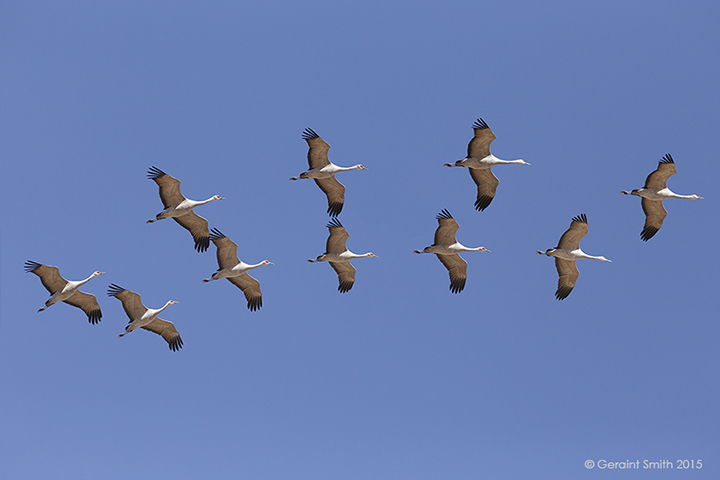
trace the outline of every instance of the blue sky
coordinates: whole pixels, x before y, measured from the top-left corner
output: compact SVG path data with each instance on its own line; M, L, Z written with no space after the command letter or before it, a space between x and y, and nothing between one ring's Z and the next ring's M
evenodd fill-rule
M9 2L0 7L1 194L0 271L0 477L11 479L75 478L423 479L596 478L618 474L585 469L585 461L703 460L693 479L718 478L718 249L717 131L720 126L717 52L719 7L709 2L444 2L440 5L409 2ZM217 267L214 249L197 255L189 235L172 221L144 224L162 209L156 185L145 177L151 164L180 179L185 196L198 200L217 194L227 199L200 207L197 212L239 245L239 258L254 264L266 258L275 264L253 271L265 294L261 311L250 312L240 291L227 281L202 283ZM356 284L348 294L337 293L337 277L329 265L306 262L325 251L326 198L311 181L287 181L306 169L305 127L311 127L331 145L330 159L340 165L364 164L368 169L337 176L347 187L345 207L339 218L350 234L348 248L380 258L356 260ZM483 117L497 136L491 151L502 159L522 158L533 165L495 167L501 185L486 212L474 211L475 187L466 171L441 167L464 156L476 117ZM104 320L92 327L80 310L61 304L36 314L48 296L36 276L22 272L26 259L57 266L67 279L82 279L97 269L108 273L82 287L99 299ZM638 239L644 220L639 199L618 192L640 187L665 153L672 153L679 171L668 183L677 193L702 195L704 200L668 200L665 226L647 244ZM486 246L492 253L467 253L468 283L460 295L450 294L447 272L436 258L412 253L432 243L437 213L446 208L457 218L461 243ZM557 281L553 260L533 252L554 247L574 215L587 214L590 232L581 245L587 253L609 257L614 263L580 261L576 289L561 303L554 298ZM141 330L118 340L127 320L119 301L105 294L109 282L137 291L149 308L179 300L161 315L175 324L185 342L181 352L170 352L160 337ZM620 475L637 479L675 476L641 469Z

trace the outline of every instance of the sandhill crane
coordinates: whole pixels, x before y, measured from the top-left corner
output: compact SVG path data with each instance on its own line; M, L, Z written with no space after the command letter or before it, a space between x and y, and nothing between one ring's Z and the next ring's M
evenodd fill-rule
M78 281L68 281L60 275L58 267L45 265L32 261L26 261L25 266L26 273L34 273L39 277L44 287L50 292L51 296L38 311L42 311L54 304L61 301L81 309L85 312L88 317L88 321L92 324L96 324L101 321L102 315L99 305L94 295L79 291L78 288L92 279L106 272L94 271L88 278Z
M259 282L248 274L247 271L265 265L274 265L266 259L257 264L247 264L239 260L237 253L237 245L218 230L214 228L210 234L210 238L217 247L217 258L219 266L218 270L209 279L203 279L204 282L225 278L242 290L247 300L247 307L252 311L258 310L262 305L262 294Z
M502 164L516 164L531 165L521 159L508 161L499 159L490 153L489 146L496 137L483 119L477 119L473 125L474 137L469 143L467 157L454 163L447 163L443 166L453 167L451 166L468 167L470 174L477 186L478 192L474 207L479 211L483 211L488 207L494 198L499 181L491 171L491 166Z
M348 292L353 286L355 279L356 270L349 261L356 258L371 257L378 258L371 252L363 254L357 254L353 253L346 248L346 241L349 237L348 232L335 217L326 225L330 234L326 243L326 252L315 259L308 259L308 262L314 262L327 261L338 274L339 282L338 291L342 293Z
M559 277L557 290L554 296L559 300L563 300L570 294L574 287L579 274L576 264L576 260L583 258L600 260L608 262L612 261L602 256L592 256L585 253L580 249L579 244L580 240L588 234L588 226L586 214L582 214L573 218L570 227L561 237L557 247L544 251L536 251L536 253L554 257Z
M180 181L153 166L148 171L148 178L153 180L159 185L159 194L165 208L162 212L158 213L154 219L150 219L145 223L150 223L167 218L172 218L191 233L195 243L195 249L201 253L206 251L209 246L208 221L194 212L192 208L214 201L225 199L221 196L215 195L204 201L196 201L188 199L180 192Z
M647 241L655 235L661 227L668 212L664 209L662 202L666 198L700 199L704 198L697 195L681 195L673 193L667 186L667 181L669 177L677 173L676 167L673 159L670 154L666 154L658 164L658 168L648 175L643 188L630 191L621 191L620 193L628 195L636 195L642 197L641 202L642 209L646 216L644 227L640 234L642 241Z
M490 252L484 247L465 247L456 240L456 233L459 228L459 226L448 210L444 209L435 217L438 221L438 227L435 233L433 245L426 247L422 250L414 250L415 253L434 253L440 261L448 270L451 283L449 288L454 293L459 293L464 289L467 277L467 264L465 260L460 257L459 253L475 251L484 252Z
M301 137L307 141L309 147L308 156L309 170L300 174L299 177L291 177L290 180L294 180L312 178L326 195L328 200L328 206L327 213L334 217L340 214L344 204L344 195L345 189L344 185L337 181L334 175L339 172L354 170L367 170L363 165L359 164L349 167L340 167L330 162L327 155L330 146L310 128L306 128Z
M115 284L110 284L108 291L108 296L113 296L120 300L126 313L130 320L123 333L119 334L118 337L122 337L128 333L138 328L142 328L160 335L163 337L172 351L176 351L182 348L183 343L179 334L172 322L166 321L157 317L157 315L169 306L180 302L169 300L161 309L149 309L143 305L139 294L123 288Z

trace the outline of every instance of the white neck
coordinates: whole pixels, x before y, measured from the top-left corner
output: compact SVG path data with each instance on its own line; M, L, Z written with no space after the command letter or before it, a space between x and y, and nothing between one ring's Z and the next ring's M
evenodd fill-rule
M79 286L82 285L86 283L100 274L97 274L97 275L94 273L87 278L83 280L77 282L78 287Z
M493 155L490 156L492 157L494 162L498 164L521 164L530 165L530 164L521 159L513 160L505 160L499 159Z
M672 198L689 199L701 199L704 198L694 194L692 195L682 195L671 192L672 194Z
M370 252L363 254L356 254L348 250L348 258L354 258L372 257L376 256L374 254Z
M168 301L163 307L154 311L153 316L155 316L162 312L165 309L170 305L176 303L172 301Z
M583 252L582 251L583 257L583 258L599 260L604 261L610 262L612 261L608 259L603 256L593 256L586 254Z
M199 201L193 202L197 205L195 206L200 205L206 204L212 201L218 200L217 198L213 197L207 199L202 201Z
M468 251L466 252L475 251L483 251L486 249L482 246L476 247L468 247L463 245L458 242L455 243L456 247L453 247L460 251Z
M245 268L249 270L249 269L253 269L261 266L269 264L270 263L265 263L261 262L257 264L245 264Z

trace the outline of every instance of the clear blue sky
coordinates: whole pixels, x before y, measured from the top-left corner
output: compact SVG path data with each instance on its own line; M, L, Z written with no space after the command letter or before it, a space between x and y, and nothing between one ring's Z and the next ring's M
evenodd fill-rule
M1 303L0 312L0 474L3 479L193 479L443 479L720 478L718 274L718 168L720 7L710 2L318 2L33 2L5 1L0 8ZM189 235L172 221L144 223L162 209L156 185L145 177L152 164L181 180L184 195L199 200L218 194L227 200L199 207L197 212L239 245L239 258L255 264L266 258L276 265L254 270L264 292L263 309L250 313L240 291L227 281L202 283L217 267L214 250L196 254ZM307 168L303 129L310 126L332 146L329 158L339 165L363 164L369 169L340 175L348 191L340 219L350 233L348 248L380 257L355 261L357 280L349 294L337 293L337 277L329 265L306 262L325 250L326 198L311 181L287 181ZM477 117L484 118L498 137L491 149L501 159L524 159L533 165L495 167L501 185L489 209L474 211L475 188L466 170L441 167L464 156ZM108 272L82 288L99 297L103 321L92 327L80 310L61 304L36 314L48 296L37 277L22 271L26 259L58 266L67 279L82 279L97 269ZM639 199L618 192L640 187L665 153L672 153L679 171L668 184L675 192L705 196L705 200L668 200L666 225L647 244L638 238L644 219ZM486 246L492 253L468 253L468 282L461 295L450 294L447 273L434 256L412 253L432 243L436 214L445 207L457 218L461 243ZM588 215L590 232L581 245L587 253L609 257L613 262L580 261L576 290L562 303L554 299L557 280L553 260L533 253L554 246L574 215ZM140 330L118 340L127 320L118 300L105 296L109 282L136 291L151 308L176 300L162 315L180 330L185 348L174 354L159 336ZM584 462L702 459L704 468L691 472L611 472L585 469Z

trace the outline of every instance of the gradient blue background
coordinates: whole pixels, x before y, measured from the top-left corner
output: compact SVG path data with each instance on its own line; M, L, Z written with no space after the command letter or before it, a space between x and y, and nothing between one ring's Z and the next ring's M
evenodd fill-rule
M713 2L355 2L5 1L0 7L1 302L0 315L0 478L9 479L61 478L438 479L720 478L718 406L718 253L719 5ZM145 176L152 164L181 179L183 194L199 201L217 193L228 199L198 208L198 213L239 245L239 258L254 264L266 258L276 265L254 270L265 295L261 311L249 312L241 292L227 281L202 283L217 267L214 249L197 255L189 234L171 221L145 225L161 208L156 185ZM355 286L347 295L337 293L337 276L328 265L305 262L325 251L326 199L312 181L287 181L307 168L302 129L312 127L331 145L330 159L341 166L362 163L369 169L338 175L348 190L340 219L350 233L347 247L356 252L373 251L380 259L359 259ZM484 213L474 211L475 187L466 170L441 167L464 156L475 118L483 117L498 137L491 149L501 159L523 158L533 166L500 166L498 196ZM647 244L638 239L644 219L638 198L619 195L619 190L638 188L667 152L674 156L679 173L668 181L674 192L705 196L705 200L668 200L666 225ZM80 310L61 304L36 314L48 295L36 277L22 271L26 259L58 266L67 279L82 279L96 269L108 272L82 287L99 298L104 320L91 326ZM436 213L447 207L460 224L458 239L469 246L485 245L492 253L468 253L468 285L459 296L449 293L447 272L434 256L412 254L432 242ZM553 261L533 252L554 247L575 214L588 215L590 232L581 245L590 254L608 256L614 263L580 261L578 286L564 302L554 300L557 278ZM170 352L160 337L141 330L118 340L127 320L119 301L105 294L109 282L137 291L150 308L177 299L161 316L175 323L186 345L179 353ZM701 471L610 472L584 468L585 460L703 460Z

